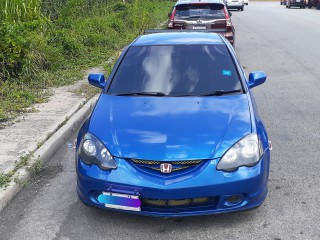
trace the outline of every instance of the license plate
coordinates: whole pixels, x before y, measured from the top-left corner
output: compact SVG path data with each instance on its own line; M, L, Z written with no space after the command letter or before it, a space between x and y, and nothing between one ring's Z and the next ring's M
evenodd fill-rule
M193 26L193 29L201 30L202 29L206 29L206 26Z
M137 211L141 211L141 202L139 198L139 196L133 195L122 194L107 192L103 192L102 194L98 196L98 201L103 204L105 204L106 207L111 208L123 210Z

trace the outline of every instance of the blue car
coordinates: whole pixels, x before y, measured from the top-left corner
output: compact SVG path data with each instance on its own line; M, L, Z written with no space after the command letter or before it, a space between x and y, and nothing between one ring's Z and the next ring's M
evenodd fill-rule
M78 135L76 152L77 192L81 201L87 205L104 209L152 216L175 217L221 213L250 209L258 206L266 199L270 157L270 149L267 133L259 116L251 89L265 82L267 76L262 72L251 72L247 79L232 47L225 38L218 34L203 32L165 32L140 36L129 45L120 57L107 80L100 74L90 74L88 78L90 84L103 90L91 115L81 128Z

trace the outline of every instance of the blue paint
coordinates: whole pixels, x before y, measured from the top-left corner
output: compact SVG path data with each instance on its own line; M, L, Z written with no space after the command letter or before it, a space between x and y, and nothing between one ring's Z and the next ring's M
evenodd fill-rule
M220 96L189 96L171 97L135 96L119 96L102 93L90 117L80 129L77 142L77 153L82 138L88 131L101 141L112 155L117 165L117 169L109 170L103 170L93 163L89 165L84 163L77 154L76 166L77 170L77 190L80 200L89 205L106 209L131 213L132 211L106 208L103 203L114 203L137 206L138 201L131 202L126 199L116 198L100 195L98 200L96 193L108 191L109 187L117 184L117 188L130 189L134 192L138 191L141 202L141 212L133 212L144 215L171 217L222 213L249 209L259 205L266 199L270 159L270 152L268 146L268 136L263 124L257 112L257 107L249 87L258 85L265 81L265 77L261 73L253 75L249 84L241 70L239 74L241 83L244 88L243 93L231 94ZM216 167L223 155L237 142L250 133L256 133L260 138L264 154L256 165L251 167L241 166L231 172L218 171ZM173 44L224 44L237 68L242 69L233 50L218 34L210 33L175 33L152 34L144 36L134 42L136 46L154 45L159 44L171 46ZM147 168L138 167L129 158L165 162L192 160L202 160L201 164L191 170L184 170L166 174ZM211 205L174 208L166 207L153 207L145 203L144 199L175 200L199 198L216 198L217 202ZM238 195L244 196L239 203L230 204L226 202L229 196ZM228 77L234 74L229 70L222 70L221 74ZM111 75L111 80L122 61L118 61ZM126 50L120 57L126 57Z

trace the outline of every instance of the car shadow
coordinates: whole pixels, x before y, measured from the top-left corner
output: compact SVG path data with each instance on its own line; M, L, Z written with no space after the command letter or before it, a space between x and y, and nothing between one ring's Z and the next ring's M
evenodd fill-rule
M174 238L178 236L179 240L182 236L181 233L190 235L202 232L210 232L218 229L237 228L244 225L248 226L252 225L258 221L257 219L261 219L261 216L265 216L266 207L264 203L259 207L251 210L222 214L189 217L177 218L165 218L144 216L111 211L107 211L102 209L88 207L79 201L70 208L67 222L63 223L62 225L68 232L61 229L61 234L70 237L77 237L79 233L78 230L85 228L81 236L84 237L85 235L92 236L97 232L101 235L112 235L113 238L122 240L124 232L134 239L145 239L145 236L157 236ZM71 226L79 226L77 232L70 232ZM86 226L90 226L90 228L86 228ZM121 231L117 231L117 229L121 229ZM80 224L85 222L85 225Z

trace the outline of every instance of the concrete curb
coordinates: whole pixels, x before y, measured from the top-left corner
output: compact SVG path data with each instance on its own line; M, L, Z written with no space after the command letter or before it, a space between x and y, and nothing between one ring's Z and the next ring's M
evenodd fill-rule
M91 99L82 107L76 111L64 125L56 128L52 135L49 139L45 141L41 147L35 151L32 158L28 162L27 166L20 169L15 173L10 184L4 189L0 189L0 212L7 206L20 191L29 180L34 176L34 170L32 167L39 159L41 163L48 162L50 159L66 140L71 136L74 131L78 129L91 112L99 96L96 96Z

